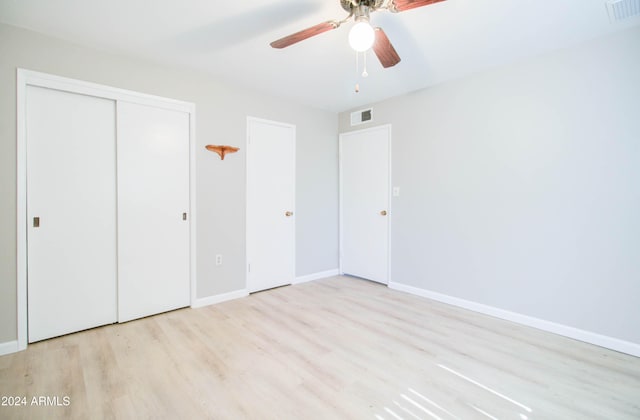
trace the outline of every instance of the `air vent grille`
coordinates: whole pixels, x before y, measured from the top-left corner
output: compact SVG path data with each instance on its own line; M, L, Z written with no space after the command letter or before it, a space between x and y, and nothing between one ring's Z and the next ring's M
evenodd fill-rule
M351 113L351 126L363 124L372 121L373 114L371 113L373 112L372 108L364 109L363 110L355 111Z
M607 2L607 7L609 14L610 21L613 23L626 20L635 17L640 16L640 0L611 0Z

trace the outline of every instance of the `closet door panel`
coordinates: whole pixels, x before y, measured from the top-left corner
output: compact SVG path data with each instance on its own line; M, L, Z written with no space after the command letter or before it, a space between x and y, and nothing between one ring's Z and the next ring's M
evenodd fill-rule
M117 109L118 231L118 320L122 322L190 305L189 257L189 113L118 101Z
M116 322L116 152L115 101L28 85L26 101L27 147L28 326L28 341L32 342L110 323Z

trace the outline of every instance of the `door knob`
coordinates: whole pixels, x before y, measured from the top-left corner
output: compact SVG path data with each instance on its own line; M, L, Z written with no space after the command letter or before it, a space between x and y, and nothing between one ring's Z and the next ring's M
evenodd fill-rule
M382 210L380 213L380 215L385 216L387 215L387 211L386 210Z
M289 217L293 215L293 212L289 211L286 211L285 214L286 217Z

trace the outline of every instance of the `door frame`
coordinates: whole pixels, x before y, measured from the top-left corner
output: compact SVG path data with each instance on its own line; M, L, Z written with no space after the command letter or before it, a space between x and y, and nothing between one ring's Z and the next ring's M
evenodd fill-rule
M28 269L27 262L27 193L26 189L27 169L26 96L27 86L34 86L113 100L117 102L129 102L185 112L189 114L190 131L189 136L189 166L190 260L190 295L191 305L195 303L196 291L196 184L195 147L196 141L195 126L195 104L84 81L18 68L17 73L17 196L17 345L16 352L27 348L28 335L27 286Z
M344 136L351 135L357 133L365 133L373 131L381 131L383 130L387 132L388 158L388 183L387 200L388 204L387 209L388 213L387 222L387 233L388 237L387 244L387 287L391 282L391 218L393 217L392 200L392 128L391 123L363 129L348 131L339 134L339 273L344 276L343 265L344 251L343 242L344 225L343 216L343 206L344 202L343 193L343 158L342 147Z
M296 209L296 160L296 143L297 138L296 127L294 124L285 123L251 116L247 116L246 135L246 141L245 145L247 150L246 157L245 202L247 204L245 207L245 289L248 293L252 293L249 282L250 271L249 262L249 209L248 205L249 201L249 185L251 170L248 157L250 152L250 123L255 122L269 124L292 129L294 138L293 150L294 154L293 169L293 210L295 216ZM294 265L293 269L294 273L291 280L291 284L295 283L296 267L296 217L294 217L293 224L293 240L292 253L291 257Z

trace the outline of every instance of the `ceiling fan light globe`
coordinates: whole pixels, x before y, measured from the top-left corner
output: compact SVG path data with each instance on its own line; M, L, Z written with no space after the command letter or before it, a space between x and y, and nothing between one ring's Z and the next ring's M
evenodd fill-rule
M360 21L355 24L350 30L348 38L350 46L357 52L362 52L367 50L372 47L374 42L375 36L374 30L368 22L364 21Z

